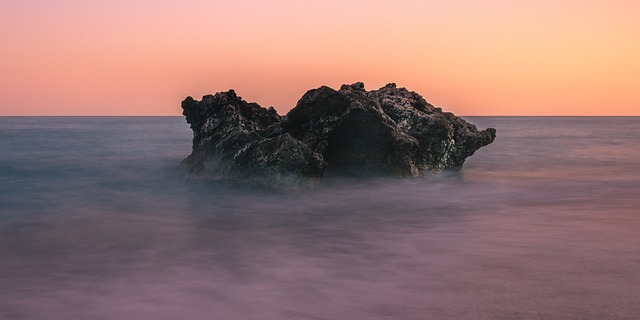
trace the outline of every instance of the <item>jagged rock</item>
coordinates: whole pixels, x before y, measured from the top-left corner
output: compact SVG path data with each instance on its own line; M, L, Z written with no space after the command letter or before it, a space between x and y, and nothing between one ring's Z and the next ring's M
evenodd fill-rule
M302 184L322 176L325 165L321 155L314 153L308 146L286 134L269 133L273 125L278 124L281 118L273 108L265 109L254 103L246 103L231 90L202 97L202 101L197 101L189 97L182 102L183 112L194 133L192 154L182 163L187 167L191 175L217 180L233 182L254 182L261 185L279 188Z
M482 147L494 141L496 131L492 128L480 131L473 125L428 103L418 94L392 84L373 91L365 91L363 83L344 85L337 91L325 86L308 91L285 117L280 117L273 108L265 109L254 103L248 103L237 96L233 90L203 97L201 102L189 97L182 102L183 112L194 133L193 152L183 163L192 175L234 182L251 182L270 187L281 188L294 187L312 182L328 173L339 175L360 176L388 175L405 177L425 175L447 169L460 170L466 158Z

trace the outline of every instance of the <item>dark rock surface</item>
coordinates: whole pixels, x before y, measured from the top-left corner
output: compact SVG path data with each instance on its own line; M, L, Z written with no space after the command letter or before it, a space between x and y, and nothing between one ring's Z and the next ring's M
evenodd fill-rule
M189 97L182 102L183 112L194 133L192 154L182 162L192 176L232 182L250 183L277 188L289 188L312 183L326 174L354 176L396 176L405 177L422 176L448 169L459 170L467 157L471 156L476 150L494 141L496 131L492 128L480 131L473 125L428 103L418 94L392 84L373 91L365 91L363 83L354 83L335 90L325 86L308 91L285 117L279 116L273 108L266 109L243 100L232 90L205 96L200 102Z

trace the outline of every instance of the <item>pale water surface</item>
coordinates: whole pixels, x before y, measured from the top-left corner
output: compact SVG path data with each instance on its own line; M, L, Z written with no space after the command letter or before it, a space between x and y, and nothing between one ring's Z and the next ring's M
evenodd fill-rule
M330 181L315 190L279 194L186 180L175 167L190 152L191 132L182 118L0 118L0 319L515 319L640 319L640 118L525 118L497 117L467 118L481 128L494 127L499 131L496 141L469 158L461 174L446 174L427 180Z

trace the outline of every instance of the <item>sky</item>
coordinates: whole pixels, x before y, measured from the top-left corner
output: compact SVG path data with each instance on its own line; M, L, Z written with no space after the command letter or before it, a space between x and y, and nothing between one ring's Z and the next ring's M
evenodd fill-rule
M367 89L376 89L390 82L419 93L429 102L460 115L640 115L640 1L547 0L529 1L483 0L419 1L415 0L375 1L347 0L300 1L296 0L175 1L119 0L22 0L0 2L0 116L25 115L181 115L180 103L187 95L199 99L202 95L233 89L246 100L275 108L282 114L287 112L307 90L324 85L337 88L343 83L364 82Z

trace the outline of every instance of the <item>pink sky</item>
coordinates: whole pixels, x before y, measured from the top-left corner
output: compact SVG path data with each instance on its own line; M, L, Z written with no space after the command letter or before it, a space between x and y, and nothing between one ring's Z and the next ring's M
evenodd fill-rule
M304 1L282 0L260 1L143 1L137 0L85 1L71 0L51 1L23 0L0 2L0 115L180 115L180 101L189 95L198 98L205 94L234 88L244 99L276 108L281 114L292 108L306 90L323 85L338 87L341 83L364 82L368 89L375 89L391 81L420 93L431 103L460 115L640 115L640 1L538 1L525 4L502 0L437 2L402 0L377 4L370 1Z

